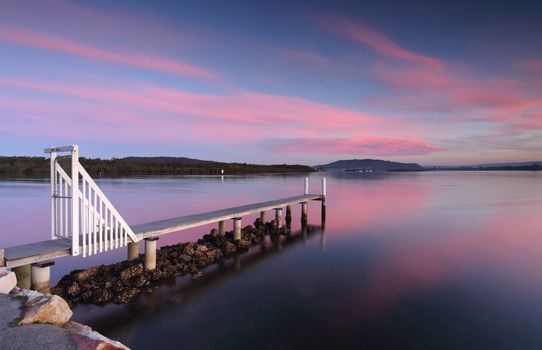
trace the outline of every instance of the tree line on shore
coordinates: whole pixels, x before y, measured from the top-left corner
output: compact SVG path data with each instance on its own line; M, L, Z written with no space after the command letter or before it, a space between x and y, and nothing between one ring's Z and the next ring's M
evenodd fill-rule
M242 163L227 163L201 160L179 157L133 157L106 159L81 157L79 161L91 176L113 177L135 175L220 175L223 169L225 175L240 174L275 173L294 173L315 171L312 167L301 165L291 165L285 164L265 165ZM0 176L7 177L49 177L50 171L50 163L48 158L42 157L14 156L0 156ZM63 167L66 159L61 160Z

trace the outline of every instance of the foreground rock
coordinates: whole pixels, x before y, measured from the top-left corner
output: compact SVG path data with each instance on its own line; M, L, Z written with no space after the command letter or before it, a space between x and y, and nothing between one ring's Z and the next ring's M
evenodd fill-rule
M76 270L63 277L57 285L51 291L64 298L70 305L91 303L100 304L111 302L119 304L128 302L142 292L150 293L154 289L153 282L168 278L186 274L191 274L194 279L203 275L200 270L223 259L247 250L250 246L260 244L266 235L286 235L290 231L286 226L278 228L275 221L262 224L257 219L253 226L243 227L241 240L233 241L233 232L228 232L223 236L219 235L216 229L205 235L195 243L185 243L162 247L157 253L157 269L149 271L145 269L141 257L133 261L125 261L110 265L103 265L84 270Z
M51 324L59 326L62 326L68 322L72 317L73 313L65 300L58 296L54 295L45 295L34 291L20 290L14 293L17 296L22 297L26 297L26 302L22 311L21 320L17 323L20 325L26 325L36 323Z
M17 281L16 276L14 272L6 271L4 267L0 267L0 293L6 294L10 292L16 285Z
M94 331L89 327L76 322L70 321L63 327L69 331L76 345L78 350L130 350L120 342L110 340L99 333Z
M109 339L94 331L89 327L70 321L72 313L65 301L58 296L46 295L37 292L15 288L9 295L0 293L0 349L78 350L122 350L129 349L122 344Z

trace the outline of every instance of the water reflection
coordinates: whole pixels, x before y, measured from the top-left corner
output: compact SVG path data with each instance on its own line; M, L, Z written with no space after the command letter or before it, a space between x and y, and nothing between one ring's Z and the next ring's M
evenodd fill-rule
M278 241L268 240L241 257L210 268L199 281L182 278L170 280L154 293L125 306L77 307L75 317L100 328L106 335L123 340L134 349L154 348L158 345L174 347L181 343L184 348L252 349L257 348L490 349L541 349L542 269L539 264L542 253L542 189L541 172L443 172L430 173L355 174L351 173L328 174L328 195L324 209L318 201L309 203L308 222L321 224L313 232L310 225L303 225L301 206L291 206L291 220L285 219L295 234ZM213 178L124 179L102 180L101 184L130 223L142 222L302 193L304 176L268 177L225 177L224 181ZM42 224L48 222L48 189L45 183L0 183L1 220L11 231L0 236L0 243L35 240L32 235L48 235ZM161 245L196 239L211 226L161 238ZM80 266L82 259L58 261L53 272ZM126 257L123 250L118 257L112 253L100 257L105 264ZM321 174L312 174L311 184L319 184ZM93 265L102 261L87 259L84 264ZM37 194L40 186L44 186L44 194ZM243 222L250 222L257 217L252 215ZM270 220L275 213L270 210L267 215Z
M96 330L109 334L114 333L129 341L129 334L133 333L131 326L137 326L145 317L163 312L167 313L172 304L177 304L187 302L208 290L212 290L232 278L238 278L239 274L250 270L290 248L294 247L307 239L318 236L322 237L324 233L320 226L305 225L303 231L292 232L289 236L266 236L260 245L252 247L249 251L208 267L204 271L204 275L193 282L188 275L173 278L157 283L158 289L149 294L143 294L131 302L125 305L115 305L111 304L103 306L87 305L79 305L74 308L75 318L80 322L93 325Z

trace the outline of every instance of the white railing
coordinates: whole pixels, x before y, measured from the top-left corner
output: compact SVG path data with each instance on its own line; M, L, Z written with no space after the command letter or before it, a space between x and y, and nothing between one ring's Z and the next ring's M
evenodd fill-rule
M90 255L124 246L130 241L137 243L138 239L130 227L79 162L77 145L45 149L45 153L50 153L51 171L51 238L56 239L62 237L72 239L71 255L80 255L80 248L84 257ZM67 157L71 157L71 176L60 166L58 153L71 153Z

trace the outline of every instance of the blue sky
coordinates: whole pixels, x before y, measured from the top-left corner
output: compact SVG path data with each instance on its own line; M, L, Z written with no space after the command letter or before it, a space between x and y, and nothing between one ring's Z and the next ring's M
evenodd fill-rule
M20 1L2 5L0 24L0 155L38 155L46 145L79 144L82 155L105 158L132 155L166 155L241 162L317 164L344 158L380 158L429 164L452 164L538 160L542 158L542 41L542 5L524 2L405 2L401 1L291 2L117 2Z

